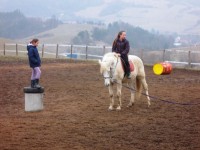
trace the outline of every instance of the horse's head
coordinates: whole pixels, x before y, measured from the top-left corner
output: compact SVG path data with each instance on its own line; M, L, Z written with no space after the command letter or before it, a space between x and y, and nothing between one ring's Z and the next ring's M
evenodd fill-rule
M105 86L109 86L110 84L110 79L112 78L111 75L111 62L107 61L103 61L99 60L100 68L100 73L103 75L105 82L104 81Z
M118 60L119 55L118 55L115 53L108 53L106 54L105 54L102 61L100 60L99 59L100 68L100 72L103 76L105 81L105 86L109 86L111 82L111 79L113 79L113 76L116 69L116 64Z

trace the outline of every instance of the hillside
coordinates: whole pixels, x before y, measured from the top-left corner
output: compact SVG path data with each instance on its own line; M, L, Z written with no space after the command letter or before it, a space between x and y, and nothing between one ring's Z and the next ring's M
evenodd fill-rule
M109 23L116 21L120 21L127 22L135 26L150 30L153 29L163 33L164 32L175 32L183 34L200 34L199 28L200 28L199 22L200 18L199 14L200 12L200 1L194 0L163 0L159 1L151 0L114 0L94 0L96 1L86 0L82 1L78 0L58 0L60 1L46 0L41 1L39 0L35 0L30 6L30 2L26 0L20 0L20 4L18 0L12 0L11 4L9 0L0 0L0 11L12 11L16 9L20 9L23 13L29 16L48 18L54 15L59 19L65 22L76 21L100 21L104 22Z
M153 1L151 0L146 3L146 0L126 1L122 1L117 4L115 0L111 0L107 2L107 3L93 7L89 7L76 13L76 15L82 17L86 19L90 17L99 19L103 20L107 22L112 22L116 20L121 20L127 22L136 26L139 26L145 29L151 30L152 29L158 30L163 33L164 32L175 32L183 34L193 34L195 31L193 27L197 25L196 28L200 28L200 25L197 24L200 19L199 15L200 11L200 4L199 2L184 0L183 1L171 0ZM92 14L89 12L94 12Z
M0 45L3 45L5 43L12 43L16 41L14 40L3 38L0 37Z
M0 12L0 37L2 37L12 39L17 39L22 38L39 33L57 27L57 25L61 24L60 20L59 22L55 17L50 18L52 19L43 20L40 18L26 17L20 10L16 10L12 12Z
M33 36L28 37L23 39L18 40L21 41L28 41L33 38L39 38L41 43L56 43L67 44L71 44L72 39L81 31L82 31L86 30L90 32L94 27L98 27L94 25L84 24L63 24L61 25L60 25L54 29L49 30L35 35Z

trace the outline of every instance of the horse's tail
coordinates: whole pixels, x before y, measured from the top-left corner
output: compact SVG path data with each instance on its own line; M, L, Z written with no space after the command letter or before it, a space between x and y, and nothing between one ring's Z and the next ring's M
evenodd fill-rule
M135 94L136 97L134 98L139 99L140 98L142 90L142 84L141 80L137 77L136 78L136 96Z

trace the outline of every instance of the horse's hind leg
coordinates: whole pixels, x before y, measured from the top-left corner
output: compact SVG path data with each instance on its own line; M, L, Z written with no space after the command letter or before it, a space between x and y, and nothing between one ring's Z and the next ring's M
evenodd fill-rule
M108 109L111 110L113 110L114 102L114 98L113 89L113 85L111 85L113 84L109 85L109 91L110 101L110 105Z
M131 98L129 103L127 107L130 107L134 105L135 94L133 93L136 91L130 90L131 94ZM132 88L130 89L134 89L133 83L132 82L130 87Z
M144 78L142 79L141 80L142 84L145 91L146 96L148 101L148 107L151 105L150 100L149 94L148 91L148 86L146 82L146 79Z

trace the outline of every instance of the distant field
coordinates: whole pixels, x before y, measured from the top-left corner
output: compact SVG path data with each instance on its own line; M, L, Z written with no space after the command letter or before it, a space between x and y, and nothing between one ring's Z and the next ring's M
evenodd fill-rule
M94 25L84 24L63 24L61 25L60 25L56 28L51 30L40 33L30 37L28 37L24 39L20 39L19 42L23 41L28 41L34 37L39 38L41 43L58 43L67 44L71 44L71 40L81 31L82 31L86 30L90 32L94 27L98 27Z

